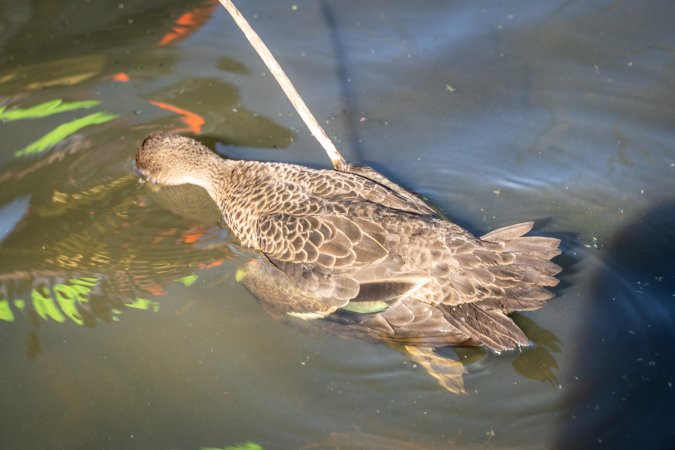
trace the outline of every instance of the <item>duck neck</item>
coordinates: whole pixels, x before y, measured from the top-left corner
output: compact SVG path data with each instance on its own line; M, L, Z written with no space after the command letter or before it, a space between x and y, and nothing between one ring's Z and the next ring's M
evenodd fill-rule
M260 210L265 211L265 199L256 194L266 182L266 171L261 170L265 164L251 161L225 160L218 164L218 170L208 186L204 186L211 197L216 203L220 210L225 223L245 247L257 248L256 225Z
M202 159L194 171L194 177L190 182L199 186L205 189L209 195L216 203L221 210L223 205L229 196L229 185L228 181L231 180L236 162L223 159L211 152L208 158Z

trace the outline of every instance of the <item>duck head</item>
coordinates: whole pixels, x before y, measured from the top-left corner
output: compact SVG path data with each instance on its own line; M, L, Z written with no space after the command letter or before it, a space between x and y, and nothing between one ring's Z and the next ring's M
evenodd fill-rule
M153 182L166 185L194 184L209 190L225 161L199 142L193 139L166 132L154 132L143 140L136 152L136 165L140 173L146 178Z

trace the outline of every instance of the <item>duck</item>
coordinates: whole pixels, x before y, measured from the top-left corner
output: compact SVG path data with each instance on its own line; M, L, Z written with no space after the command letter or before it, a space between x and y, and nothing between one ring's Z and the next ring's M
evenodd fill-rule
M444 217L416 195L367 166L347 163L337 169L316 169L294 164L225 159L195 139L167 132L155 132L146 137L137 148L134 164L145 179L161 185L194 184L204 189L219 208L223 221L243 247L256 251L265 262L246 266L253 275L245 285L274 314L308 321L325 320L355 328L381 341L423 347L480 346L498 353L531 344L526 335L509 316L512 312L537 310L555 295L550 289L559 283L557 276L563 268L551 260L561 253L559 238L529 235L535 222L529 221L503 227L478 237Z

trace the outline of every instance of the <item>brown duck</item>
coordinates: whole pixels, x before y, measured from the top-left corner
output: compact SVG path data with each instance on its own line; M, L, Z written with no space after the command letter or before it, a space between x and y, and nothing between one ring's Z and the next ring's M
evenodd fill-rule
M224 221L244 246L259 250L272 265L249 266L263 275L260 279L294 292L272 296L262 282L247 285L261 300L269 312L309 319L328 318L354 326L383 341L433 347L456 345L486 346L495 351L502 351L529 344L528 338L507 315L512 312L538 309L554 295L545 288L557 285L555 276L562 268L549 260L560 254L559 239L524 235L531 230L534 222L525 222L498 229L479 238L440 216L420 199L368 167L349 165L342 170L318 170L290 164L224 160L196 140L168 133L153 133L144 140L137 150L136 163L140 172L153 182L170 185L189 183L203 187L220 208Z

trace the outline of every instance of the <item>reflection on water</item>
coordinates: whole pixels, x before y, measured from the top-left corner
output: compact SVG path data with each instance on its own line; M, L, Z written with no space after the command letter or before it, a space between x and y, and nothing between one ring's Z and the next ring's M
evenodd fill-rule
M23 217L18 228L2 242L3 265L0 274L0 320L13 323L19 314L25 316L38 326L38 320L50 320L58 323L69 322L90 327L101 321L118 320L124 309L159 310L159 301L151 299L165 295L166 284L178 282L188 286L196 282L198 270L217 267L232 255L224 244L210 245L216 237L205 226L198 223L182 223L174 218L158 215L159 209L148 202L148 198L138 188L137 177L129 174L108 180L90 180L98 184L73 192L52 191L51 199L42 198L37 191L31 199L30 213ZM37 335L31 332L28 353L34 356L37 352ZM26 181L13 177L14 190L21 191ZM139 229L135 224L144 222L153 224ZM13 173L23 173L19 168Z
M293 138L289 131L257 113L251 112L241 105L241 100L234 86L212 78L191 77L176 84L151 93L147 97L155 102L159 100L174 105L181 105L187 102L191 105L195 105L200 110L206 110L201 115L205 122L204 128L197 131L205 133L210 136L209 142L217 141L231 145L261 147L269 148L276 147L287 147ZM190 129L176 128L174 132L196 132ZM217 104L220 108L214 109L203 106Z
M556 388L559 384L556 372L560 370L554 354L561 352L560 342L554 333L537 325L534 321L527 317L522 315L517 315L513 317L517 325L522 329L535 345L534 346L523 349L513 361L513 367L522 375L531 379L549 383Z
M251 441L268 448L556 448L637 445L668 449L673 443L673 267L675 167L672 84L675 56L672 2L510 2L506 4L367 2L356 8L336 1L243 2L240 6L289 72L306 101L352 160L368 163L427 198L457 222L480 234L510 223L538 218L539 233L564 237L563 280L555 298L542 310L513 317L535 345L499 356L480 349L441 349L440 355L462 362L465 396L448 395L412 356L361 340L345 340L323 329L290 327L268 317L233 276L249 256L233 243L201 189L188 187L156 190L138 183L131 160L137 143L151 130L183 130L229 157L300 162L327 167L327 161L237 29L213 0L160 0L109 2L0 2L0 287L0 415L2 448L218 448Z

